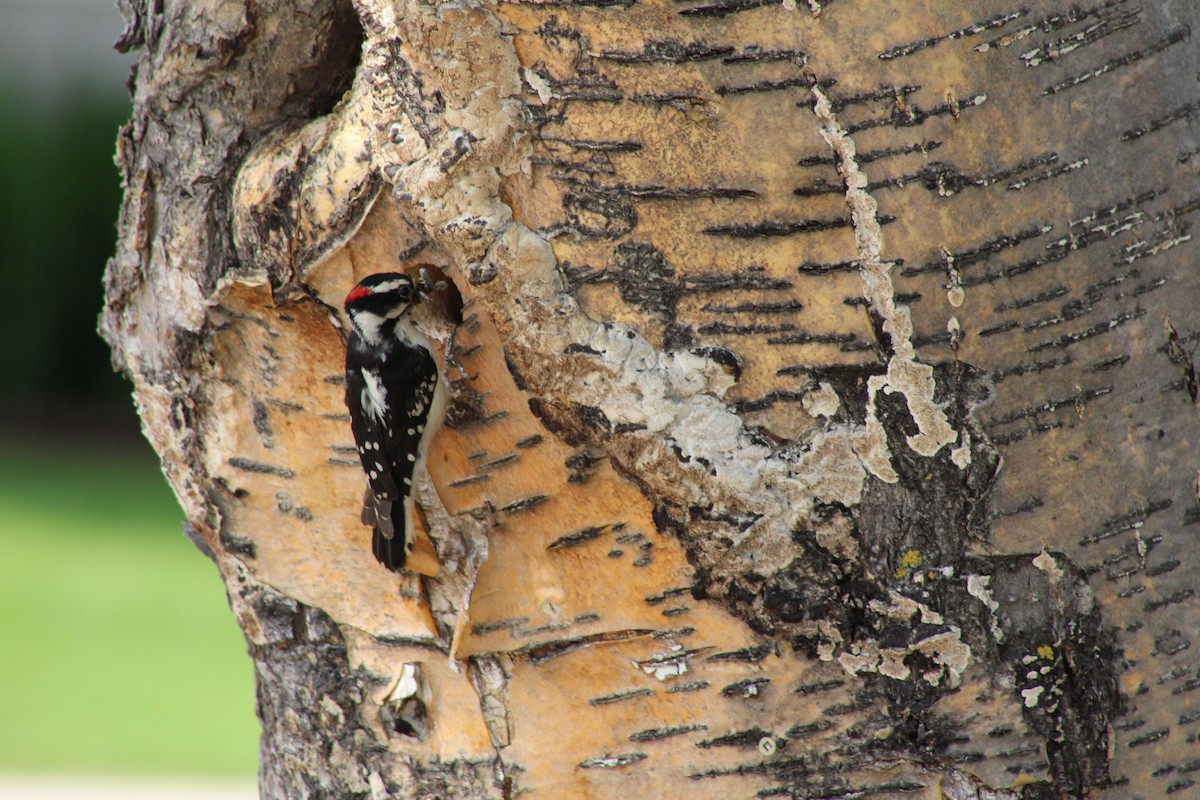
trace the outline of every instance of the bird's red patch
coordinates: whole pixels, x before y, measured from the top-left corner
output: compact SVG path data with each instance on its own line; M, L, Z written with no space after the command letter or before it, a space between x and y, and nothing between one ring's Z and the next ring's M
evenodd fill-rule
M369 296L374 293L372 289L365 286L360 285L352 289L345 299L345 303L348 304L362 298Z

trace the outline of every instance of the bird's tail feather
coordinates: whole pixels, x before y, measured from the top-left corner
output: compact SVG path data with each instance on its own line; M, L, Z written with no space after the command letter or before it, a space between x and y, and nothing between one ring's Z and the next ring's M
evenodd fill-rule
M407 569L428 576L436 576L440 570L439 558L426 527L411 500L396 502L379 498L369 487L365 492L362 519L363 524L373 528L372 549L377 560L391 570Z
M377 560L393 571L403 568L406 560L406 554L403 546L395 537L389 538L383 535L377 526L373 532L372 546L374 554Z
M377 560L391 570L395 571L404 567L407 553L405 546L406 535L403 505L379 497L368 487L364 495L362 523L373 527L372 550Z

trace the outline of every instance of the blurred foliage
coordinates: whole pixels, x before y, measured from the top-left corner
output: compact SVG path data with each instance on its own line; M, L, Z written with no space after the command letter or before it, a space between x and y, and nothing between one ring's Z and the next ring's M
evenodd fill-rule
M103 300L102 277L105 263L114 250L120 194L119 177L113 162L117 129L128 117L130 107L83 89L70 93L68 101L46 107L0 89L0 276L9 298L0 331L6 344L0 351L0 404L9 405L49 396L128 407L128 384L112 371L108 349L95 330Z

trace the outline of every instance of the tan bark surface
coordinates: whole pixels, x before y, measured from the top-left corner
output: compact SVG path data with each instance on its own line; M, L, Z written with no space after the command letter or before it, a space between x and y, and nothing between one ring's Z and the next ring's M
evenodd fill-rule
M458 4L292 2L132 7L124 46L139 46L134 117L119 143L127 197L102 328L135 382L140 412L199 543L217 562L258 667L265 797L1105 797L1154 797L1192 791L1200 677L1189 640L1197 632L1195 348L1200 322L1193 223L1200 208L1196 9L1181 3L909 3L616 0ZM342 401L343 296L365 274L421 267L440 269L455 287L417 319L441 349L454 400L418 490L442 568L434 579L376 565L357 515L363 483Z

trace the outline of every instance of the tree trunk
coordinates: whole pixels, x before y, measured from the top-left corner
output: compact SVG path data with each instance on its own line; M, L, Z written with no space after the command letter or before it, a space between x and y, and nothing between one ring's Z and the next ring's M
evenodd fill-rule
M1137 798L1185 791L1196 782L1200 676L1189 638L1197 632L1195 366L1200 146L1196 5L1190 2L876 3L821 0L558 0L436 5L401 0L123 3L130 26L117 46L139 48L132 119L118 141L126 195L102 324L199 547L216 560L257 668L263 797L762 797ZM345 291L366 274L419 267L439 269L454 285L418 322L441 348L454 400L417 489L442 566L434 579L378 566L358 514L364 484L342 399Z

